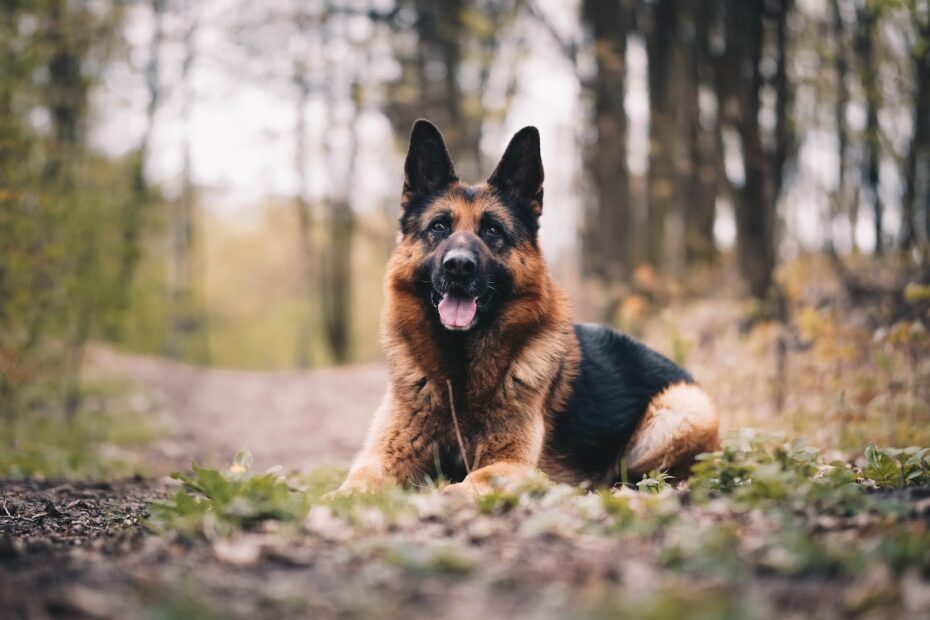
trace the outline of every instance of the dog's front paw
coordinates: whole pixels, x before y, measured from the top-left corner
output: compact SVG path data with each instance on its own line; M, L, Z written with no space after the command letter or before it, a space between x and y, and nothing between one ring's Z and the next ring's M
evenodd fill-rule
M363 481L347 481L338 488L325 494L320 498L324 501L331 501L335 499L349 497L358 494L363 494L372 492L377 486Z
M328 502L337 499L350 496L359 491L359 489L339 487L338 489L328 492L321 496L321 501Z
M450 484L444 487L441 491L443 495L450 497L455 497L469 499L475 499L490 490L482 485L464 481L463 482Z
M393 484L393 480L387 479L378 472L366 467L352 471L339 488L323 495L321 499L328 501L342 497L347 497L356 494L370 493L386 485Z

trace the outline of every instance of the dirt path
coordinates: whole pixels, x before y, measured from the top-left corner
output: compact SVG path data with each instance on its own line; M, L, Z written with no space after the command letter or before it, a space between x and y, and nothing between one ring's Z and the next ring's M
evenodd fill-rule
M323 464L347 464L361 443L370 417L382 397L387 380L386 369L378 363L322 370L264 372L201 368L159 358L123 354L108 348L94 347L88 358L88 376L123 379L137 385L154 400L154 408L166 423L167 434L153 445L145 459L155 473L164 473L173 468L186 467L193 460L213 466L226 464L238 449L245 447L252 452L258 469L280 464L284 468L304 470Z

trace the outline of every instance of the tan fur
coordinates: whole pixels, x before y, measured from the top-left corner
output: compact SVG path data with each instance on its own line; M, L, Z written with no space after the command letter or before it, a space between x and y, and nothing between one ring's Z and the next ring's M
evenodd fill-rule
M671 386L653 398L642 421L630 442L626 455L628 471L636 477L654 470L674 470L673 475L685 475L688 470L681 471L681 464L690 462L696 454L716 450L718 441L718 418L715 406L705 391L694 384L680 383Z

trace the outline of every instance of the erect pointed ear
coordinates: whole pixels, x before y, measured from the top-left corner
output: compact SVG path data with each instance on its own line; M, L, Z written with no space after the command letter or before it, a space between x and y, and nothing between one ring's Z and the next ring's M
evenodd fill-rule
M401 203L404 209L408 208L416 198L426 196L455 183L458 179L442 136L436 127L428 121L421 119L414 123L411 134L409 147L405 163L405 178Z
M540 139L538 129L529 125L516 133L509 143L501 160L488 180L488 184L492 186L505 196L530 209L538 217L542 211L544 171L540 153Z

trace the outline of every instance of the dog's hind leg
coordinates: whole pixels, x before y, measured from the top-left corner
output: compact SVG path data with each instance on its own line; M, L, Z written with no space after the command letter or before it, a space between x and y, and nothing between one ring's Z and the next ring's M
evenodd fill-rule
M668 471L675 477L687 477L695 456L703 452L716 450L718 446L718 416L713 402L704 390L692 383L678 383L670 386L658 394L650 401L647 411L634 434L625 455L630 479L634 481L644 474L654 470Z

